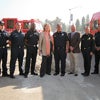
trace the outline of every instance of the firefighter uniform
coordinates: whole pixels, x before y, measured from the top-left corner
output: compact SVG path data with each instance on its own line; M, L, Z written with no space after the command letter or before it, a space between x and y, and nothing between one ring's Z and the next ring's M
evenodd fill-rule
M22 31L18 32L19 31L15 30L11 33L10 37L11 45L11 54L10 67L10 76L11 78L15 78L13 74L14 74L15 68L15 64L18 57L19 67L19 75L23 75L22 65L23 63L24 49L24 33L20 32Z
M7 48L6 44L7 46L7 41L9 37L8 33L6 31L2 30L0 30L0 63L2 59L2 76L4 76L2 77L9 76L7 73L7 65L6 67L7 61ZM5 24L1 21L0 22L0 27L3 25Z
M99 47L99 50L95 49L95 61L94 72L91 74L99 74L99 68L100 56L100 31L99 31L96 33L95 34L94 38L95 36L95 45L98 49ZM100 27L100 26L99 25L99 27Z
M94 40L92 35L90 34L84 34L81 39L81 49L83 57L84 63L84 73L81 74L84 76L88 76L90 74L91 62L92 55L90 53L92 52L93 54L94 48Z
M59 67L59 63L61 59L61 76L64 76L65 74L66 58L66 42L69 41L67 35L67 33L65 32L56 32L56 34L55 32L53 36L54 40L54 51L55 65L55 74L53 75L55 75L59 74L60 68Z
M33 71L35 71L35 67L37 54L38 46L37 48L39 37L39 33L35 30L30 29L26 34L25 37L25 42L27 50L26 54L26 58L25 71L25 77L26 79L30 69L30 61L31 63L31 75L36 75L38 74ZM31 60L32 58L32 62Z

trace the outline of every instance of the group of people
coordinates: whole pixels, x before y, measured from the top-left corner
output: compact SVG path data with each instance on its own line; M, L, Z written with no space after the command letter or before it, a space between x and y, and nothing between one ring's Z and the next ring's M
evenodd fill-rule
M39 51L39 55L43 57L42 58L40 70L40 77L42 77L46 74L51 75L52 53L53 55L54 53L55 68L55 72L54 74L55 76L61 73L60 76L64 76L65 75L66 63L66 58L68 53L69 53L70 63L70 67L68 75L69 74L73 74L76 76L78 76L79 64L79 55L82 50L82 53L84 61L84 73L81 74L84 76L89 76L91 67L91 59L94 52L95 54L95 68L93 73L91 74L98 74L99 72L100 51L100 24L98 27L98 32L93 37L90 33L90 31L89 27L85 27L85 34L83 34L81 38L80 34L81 35L79 32L76 32L76 28L75 25L71 25L71 32L67 34L67 33L62 31L62 26L61 24L57 24L56 28L56 32L51 35L51 28L50 24L46 23L43 27L43 32L39 33L37 32L36 28L35 23L32 23L30 28L25 35L21 30L21 23L17 22L16 25L16 30L15 30L9 34L4 30L4 22L2 21L0 21L0 63L2 59L2 77L6 77L10 76L10 78L15 78L14 71L15 73L15 66L17 58L18 60L19 71L19 75L23 75L26 79L27 78L30 71L31 75L37 75L39 74L35 72L36 58ZM11 48L10 67L10 74L8 74L7 68L6 63L7 65L7 44L9 44ZM23 63L24 51L24 45L26 48L26 57L24 69L24 71L22 67ZM80 46L80 41L81 43L81 49Z

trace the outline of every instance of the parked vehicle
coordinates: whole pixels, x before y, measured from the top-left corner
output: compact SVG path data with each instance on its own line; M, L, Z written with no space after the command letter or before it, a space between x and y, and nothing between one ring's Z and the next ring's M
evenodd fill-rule
M41 22L38 20L33 19L29 20L19 20L16 18L3 18L2 20L4 21L5 25L6 32L7 30L9 33L13 31L14 29L15 31L15 25L17 22L21 22L22 24L22 30L25 34L27 32L30 27L30 24L34 22L35 22L37 31L40 32L43 30Z
M95 12L97 13L94 13L91 19L90 24L90 30L93 35L97 32L97 28L99 24L100 26L100 12Z

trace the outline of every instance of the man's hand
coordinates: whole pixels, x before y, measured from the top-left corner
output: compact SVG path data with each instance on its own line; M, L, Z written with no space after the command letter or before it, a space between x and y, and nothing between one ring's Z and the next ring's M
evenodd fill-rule
M39 56L43 55L42 54L42 50L39 50Z
M96 47L98 46L95 47L98 52L100 49L100 47Z
M70 45L70 50L73 51L75 49L71 46Z
M93 54L93 52L90 52L91 57Z
M66 53L68 53L69 49L67 47L66 49Z

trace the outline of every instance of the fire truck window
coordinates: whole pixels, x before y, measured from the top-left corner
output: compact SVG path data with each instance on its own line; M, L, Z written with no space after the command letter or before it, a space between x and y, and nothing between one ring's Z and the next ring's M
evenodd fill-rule
M30 28L29 27L29 23L28 22L24 22L23 28L26 29Z
M98 28L98 20L95 20L94 23L93 28L96 29Z
M14 20L7 20L7 28L9 29L13 29L14 27Z

